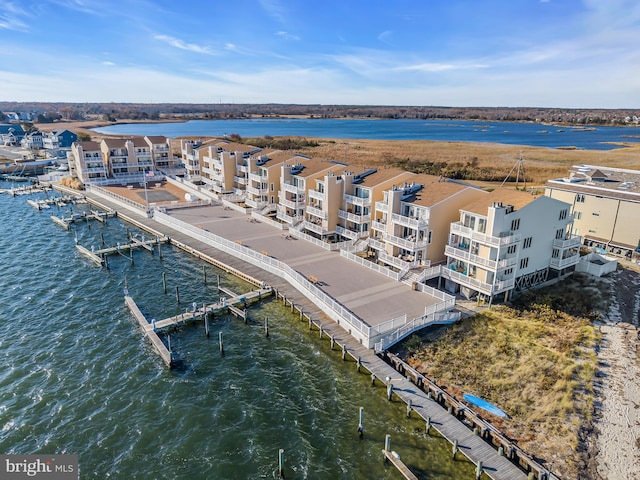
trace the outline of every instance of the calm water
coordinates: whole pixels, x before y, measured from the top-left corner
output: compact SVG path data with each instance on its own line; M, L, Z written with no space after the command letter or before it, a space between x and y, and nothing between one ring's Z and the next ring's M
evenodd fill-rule
M544 125L532 123L461 121L445 120L382 120L306 119L247 119L243 120L194 120L181 123L125 124L96 128L98 132L110 134L143 135L163 135L172 138L182 136L221 136L235 133L245 137L282 136L300 136L326 138L345 138L395 140L424 140L482 142L538 146L551 148L573 146L583 149L606 150L620 147L604 142L640 142L640 128L628 127L598 127L594 129L584 129Z
M202 325L190 326L170 337L185 362L182 370L167 370L122 302L125 279L130 293L149 316L161 319L194 302L218 300L212 281L204 286L200 261L165 245L163 260L145 251L135 253L133 266L125 257L111 257L109 272L97 267L75 253L74 235L84 246L100 248L100 232L108 245L125 241L128 226L113 218L106 226L79 224L72 233L64 231L48 219L57 209L37 211L26 203L26 197L0 196L0 358L0 453L60 453L79 454L82 479L271 479L276 477L278 448L285 448L286 479L401 479L400 475L380 460L386 432L392 434L392 446L421 478L441 479L473 478L473 465L463 461L450 461L450 444L439 438L424 435L424 423L405 419L405 406L399 402L387 403L382 386L371 387L368 375L356 373L353 362L342 362L338 351L330 352L329 341L321 341L275 300L251 308L249 326L231 317L217 317L212 325L212 338L206 339ZM222 283L240 292L251 288L236 278L222 275ZM365 439L357 439L358 407L365 406ZM263 317L270 317L270 340L263 337ZM218 352L217 333L224 333L225 357ZM169 295L162 294L162 272L166 272ZM176 306L175 286L179 284L182 306ZM209 280L220 272L206 265Z

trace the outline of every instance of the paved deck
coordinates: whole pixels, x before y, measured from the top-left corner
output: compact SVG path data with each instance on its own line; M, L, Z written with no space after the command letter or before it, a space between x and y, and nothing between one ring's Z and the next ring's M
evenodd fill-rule
M232 241L242 242L242 245L266 254L287 264L308 278L312 276L319 280L319 288L340 302L369 325L374 326L405 314L410 320L423 315L425 307L441 301L427 294L412 290L410 286L400 283L340 256L339 252L326 250L307 241L293 237L285 238L282 231L266 223L258 221L248 221L249 216L234 210L226 210L220 205L176 210L167 213L173 217L206 230Z

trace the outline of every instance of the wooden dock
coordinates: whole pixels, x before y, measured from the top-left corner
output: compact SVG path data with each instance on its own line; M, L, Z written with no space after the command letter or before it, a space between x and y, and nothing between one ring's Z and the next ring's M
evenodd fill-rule
M174 361L172 353L166 345L162 341L146 318L139 309L136 303L129 295L125 295L125 303L138 322L143 331L165 363L170 368L174 366Z
M51 214L51 220L67 230L69 230L71 224L83 221L97 220L104 224L107 218L117 216L117 212L113 210L102 212L92 210L89 212L79 213L75 213L67 217L59 217Z
M133 299L127 293L125 296L125 303L131 312L137 320L143 331L167 366L171 368L175 366L175 358L172 351L162 341L156 332L185 325L187 322L201 320L206 321L207 315L218 313L226 309L231 310L235 305L242 304L252 300L258 300L273 294L273 290L270 286L232 297L218 303L207 305L203 305L202 308L194 307L192 310L188 309L183 313L157 321L153 321L150 323L142 313ZM241 317L246 319L246 311L240 310L242 312Z
M120 254L124 256L125 252L131 252L139 248L143 248L153 253L155 246L169 241L168 237L164 237L146 240L142 239L137 239L132 236L132 241L130 243L96 250L90 250L80 244L76 244L76 247L79 252L90 259L99 266L107 266L105 258L110 255Z
M401 460L399 455L395 452L384 449L383 453L386 459L391 462L402 475L405 479L410 480L418 480L418 479Z

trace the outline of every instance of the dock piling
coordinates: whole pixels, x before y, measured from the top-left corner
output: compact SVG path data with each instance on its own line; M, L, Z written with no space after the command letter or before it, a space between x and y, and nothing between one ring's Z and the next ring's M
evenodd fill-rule
M342 346L342 360L345 361L346 361L346 357L347 351L346 346L344 343Z
M264 326L265 334L266 338L269 338L269 330L268 321L268 317L265 317Z
M334 349L335 339L334 335L332 333L330 341L331 350L333 350Z
M357 369L357 370L359 373L362 365L361 357L359 355L357 359L357 365L356 363Z
M454 459L455 460L457 452L458 452L458 440L454 440L452 448L452 459Z
M430 434L431 424L431 417L427 417L426 422L426 433L429 434Z
M364 407L359 407L359 418L358 433L360 438L364 437L363 436L364 411Z
M279 449L278 458L278 473L279 479L283 479L285 478L284 473L284 449Z
M387 387L387 397L388 401L390 401L392 400L393 388L393 384L390 382Z
M386 434L385 437L385 445L384 449L388 452L391 451L391 436L390 434Z
M407 418L410 418L411 414L412 406L412 400L410 399L408 399L407 408Z
M223 333L221 332L219 332L219 346L220 352L223 356L224 355L223 338Z
M207 278L206 269L204 265L202 267L203 278L203 282L206 286L207 282Z
M476 480L480 480L480 478L483 472L483 466L482 461L478 461L478 463L476 469L475 476Z
M177 304L180 304L179 287L180 286L176 286L175 289L176 294L176 298Z

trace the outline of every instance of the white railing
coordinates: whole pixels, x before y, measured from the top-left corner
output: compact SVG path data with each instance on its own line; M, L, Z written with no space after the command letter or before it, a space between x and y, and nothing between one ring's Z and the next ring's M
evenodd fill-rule
M352 195L346 194L344 194L344 198L347 203L350 203L354 205L363 206L367 206L371 205L371 198L367 198L357 197Z
M378 220L373 220L371 223L371 228L374 230L382 232L386 232L387 224L382 222Z
M247 183L247 179L244 177L234 176L234 180L237 184L241 185L245 185Z
M418 265L418 262L414 261L409 262L393 256L386 253L380 252L378 255L378 259L383 262L393 266L399 268L399 269L412 268Z
M314 207L308 205L306 208L306 212L317 217L319 217L325 220L328 218L328 213L325 211L321 209Z
M309 190L308 193L309 198L312 198L318 200L325 200L325 194L316 190Z
M442 276L451 280L461 285L475 289L482 293L487 295L491 295L493 290L492 285L481 281L473 277L468 276L459 272L453 270L449 267L442 267L441 274Z
M287 223L292 224L296 222L297 222L298 216L294 217L287 214L279 208L278 209L276 213L276 218Z
M521 234L508 235L501 237L496 237L477 232L470 228L464 226L459 222L451 224L450 232L455 234L467 237L484 244L495 246L503 246L519 242L521 239Z
M437 314L449 311L455 307L455 299L451 300L448 300L425 307L425 313L421 316L411 320L411 322L414 326L423 325L429 318L433 319ZM372 335L377 336L385 334L392 331L396 331L401 327L406 328L408 323L406 313L404 316L395 318L383 323L377 325L371 328ZM416 328L410 327L413 331Z
M296 186L293 185L288 183L283 183L282 186L283 190L295 194L304 194L304 189L301 189Z
M375 202L375 208L376 212L387 213L388 213L388 204L382 201L377 201L379 202Z
M553 247L561 249L565 249L577 247L581 246L582 240L582 236L574 236L570 238L565 240L560 240L554 239L553 243Z
M262 177L258 174L254 173L250 173L249 172L248 177L250 181L254 181L260 183L262 183L263 177ZM265 176L264 178L266 178Z
M442 325L455 323L461 316L461 312L443 312L438 314L419 317L415 319L391 333L385 336L374 344L375 353L380 353L417 330L433 325Z
M367 348L372 348L373 344L370 340L371 327L364 322L352 312L313 284L302 275L284 263L214 234L203 230L162 213L158 212L155 218L158 222L182 232L197 240L201 241L284 279L348 331L357 339L361 340Z
M251 217L255 218L260 221L268 224L271 226L276 228L280 230L287 230L289 226L279 222L278 222L257 212L253 211L252 213L251 211Z
M419 229L428 226L429 222L429 218L421 218L418 219L405 216L396 213L392 213L391 217L392 221L400 225L415 229Z
M293 201L287 199L283 196L279 198L279 203L284 206L286 206L293 209L297 209L302 207L304 206L304 202L303 200Z
M113 201L118 204L130 210L136 211L138 213L144 212L148 212L149 208L144 206L125 197L115 193L96 185L88 184L85 188L90 192L94 193L101 196Z
M340 255L365 267L376 272L391 278L396 281L400 281L400 277L399 273L393 271L368 260L366 260L354 254L341 248Z
M350 213L346 211L339 209L338 212L338 217L356 223L360 224L369 222L372 216L368 215L361 215Z
M418 249L423 248L427 246L427 241L423 240L419 241L401 238L387 233L383 233L383 238L385 241L393 244L410 251L414 251Z
M251 186L247 186L246 188L246 192L251 193L255 195L261 195L267 193L268 193L268 189L264 188L258 188Z
M516 256L513 256L509 257L498 260L497 265L497 269L501 270L515 265L517 263L518 257Z
M335 251L339 250L341 246L348 242L335 243L331 243L325 242L296 229L289 230L291 235L297 237L329 251Z
M369 238L369 245L370 247L379 251L386 252L386 245L385 243L373 238Z
M303 228L307 230L312 231L320 235L321 235L327 232L326 231L323 227L322 225L319 225L309 221L304 221L303 224Z
M580 260L580 256L578 251L576 251L575 255L565 258L550 258L550 266L556 269L566 268L570 266L578 264Z
M469 250L458 248L448 244L445 248L445 255L457 259L461 259L472 263L478 265L488 268L495 271L497 268L497 261L495 260L486 259L475 254L471 254Z

